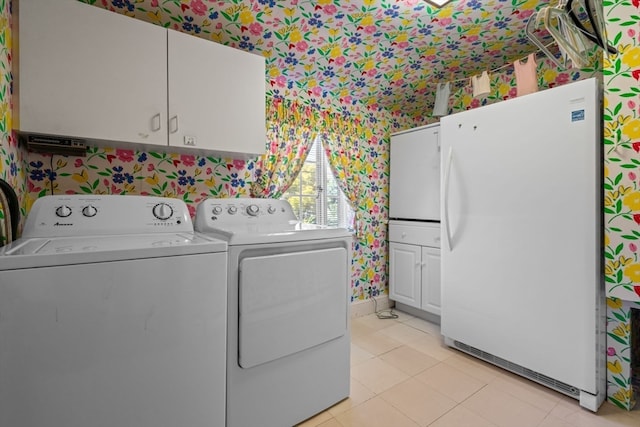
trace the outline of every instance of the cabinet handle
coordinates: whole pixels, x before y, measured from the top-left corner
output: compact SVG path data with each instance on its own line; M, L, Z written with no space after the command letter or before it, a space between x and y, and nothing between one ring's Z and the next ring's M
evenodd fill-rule
M176 133L178 130L178 116L176 115L172 117L171 116L169 124L170 126L170 133ZM173 125L175 122L175 128Z
M453 149L451 146L449 149L447 166L446 167L446 172L444 182L444 204L443 208L444 212L443 218L445 226L445 232L447 239L449 250L451 251L453 250L452 243L452 239L450 226L449 209L449 184L451 169L453 158Z
M418 262L415 263L416 266L419 267L423 264L422 263L418 261Z
M402 232L401 237L404 238L406 237L406 233L404 232Z
M156 132L160 130L161 128L161 115L160 113L156 113L152 118L151 128L153 132Z

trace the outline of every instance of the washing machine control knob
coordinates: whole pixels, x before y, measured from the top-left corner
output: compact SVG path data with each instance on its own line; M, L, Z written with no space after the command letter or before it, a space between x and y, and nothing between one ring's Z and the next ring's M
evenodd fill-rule
M254 204L253 204L246 206L246 212L251 216L257 216L259 212L259 206Z
M233 215L237 213L237 207L233 206L229 206L228 211L229 214Z
M97 213L97 209L92 205L87 205L89 206L85 206L82 210L82 214L86 217L94 217Z
M165 203L159 203L154 206L152 210L154 215L157 219L164 220L166 220L170 218L173 214L173 210L171 206Z
M214 215L218 215L222 213L222 207L220 206L214 206L212 210L212 211Z
M65 218L70 216L72 212L71 208L65 205L61 205L63 206L58 207L55 212L56 216L60 217Z
M276 208L272 206L269 206L268 209L268 213L270 214L274 214L276 212Z

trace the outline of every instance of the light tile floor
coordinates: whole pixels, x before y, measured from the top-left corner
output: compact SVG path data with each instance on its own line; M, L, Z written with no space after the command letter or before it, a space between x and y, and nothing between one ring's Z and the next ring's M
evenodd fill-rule
M299 427L412 427L420 426L448 427L640 427L640 410L627 412L605 402L596 415L581 408L575 400L443 345L439 331L439 326L394 310L400 318L382 320L373 315L352 319L351 374L351 388L350 397L299 425Z

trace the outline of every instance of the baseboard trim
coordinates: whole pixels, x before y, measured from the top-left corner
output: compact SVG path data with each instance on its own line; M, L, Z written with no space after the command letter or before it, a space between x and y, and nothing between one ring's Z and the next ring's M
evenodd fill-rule
M395 302L395 309L410 314L414 316L435 324L440 325L441 323L441 319L439 315L434 314L397 302Z
M354 302L350 305L351 318L355 318L364 316L375 313L377 307L377 311L385 310L393 307L394 303L386 294L381 296L375 297L375 305L373 298L370 298L365 300L361 300Z

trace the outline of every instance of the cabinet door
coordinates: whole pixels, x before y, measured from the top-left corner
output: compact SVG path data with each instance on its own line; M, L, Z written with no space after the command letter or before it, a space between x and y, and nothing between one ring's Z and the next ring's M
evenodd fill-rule
M15 93L16 128L22 131L96 139L166 145L166 29L73 0L30 0L17 2L17 55L14 73L16 78Z
M430 126L415 129L392 135L390 146L390 205L390 218L403 219L440 220L440 162L439 125L428 125Z
M263 57L175 31L168 30L169 104L169 146L190 147L244 155L257 155L265 152L266 140L265 101L265 65Z
M391 299L398 302L417 308L421 308L421 247L419 246L391 242L389 245L390 258L389 290Z
M421 309L440 316L441 308L441 302L440 249L438 248L422 247L422 270Z

